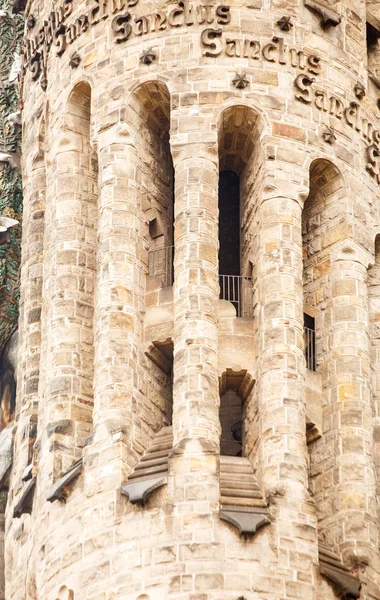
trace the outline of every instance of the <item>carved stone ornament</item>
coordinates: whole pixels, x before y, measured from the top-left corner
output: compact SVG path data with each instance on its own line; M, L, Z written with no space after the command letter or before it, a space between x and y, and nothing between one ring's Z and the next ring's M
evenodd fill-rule
M233 85L238 89L242 89L246 88L249 84L250 83L248 79L247 80L246 75L245 73L241 74L235 73L235 77L232 81Z
M78 67L81 61L81 59L78 53L76 52L74 52L71 56L69 62L69 66L73 69Z
M354 92L356 96L359 100L361 100L365 97L366 93L366 91L362 83L360 82L359 82L355 85L354 90Z
M148 49L143 51L140 57L140 62L141 62L146 65L150 65L154 60L156 57L156 55L152 48L148 48Z
M340 24L341 18L338 14L325 6L314 0L305 0L305 6L314 12L321 16L321 26L324 30L330 27L335 27Z
M33 14L30 14L30 15L27 21L27 26L28 30L29 30L33 29L36 23L36 22L35 18Z
M343 564L338 555L334 553L326 546L321 542L319 542L319 569L321 574L332 581L339 590L342 598L347 600L359 598L360 596L361 583L358 578L353 575L347 567Z
M337 138L336 137L333 129L328 127L325 128L327 129L323 132L322 136L325 142L326 142L332 145L333 144L334 144Z
M284 16L279 20L277 21L277 25L279 26L282 31L288 32L292 29L293 25L292 21L290 16Z
M145 455L143 455L126 482L121 487L121 493L129 498L131 503L145 504L150 493L167 483L168 465L169 454L173 446L173 441L172 426L163 427L158 433L157 433Z
M82 459L76 463L54 483L50 489L47 499L50 503L58 499L65 502L71 489L70 485L75 478L81 473L83 466Z

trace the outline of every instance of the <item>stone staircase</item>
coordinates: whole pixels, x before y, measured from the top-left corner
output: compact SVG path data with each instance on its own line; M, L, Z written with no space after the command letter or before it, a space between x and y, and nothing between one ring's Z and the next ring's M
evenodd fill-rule
M121 493L129 497L130 503L139 503L144 504L148 496L151 492L167 483L168 467L168 462L169 454L173 446L173 441L172 426L165 426L157 433L147 451L141 458L125 484L121 486Z
M258 528L270 522L268 509L259 487L250 462L248 458L242 457L220 456L220 517L238 528L241 534L254 534Z

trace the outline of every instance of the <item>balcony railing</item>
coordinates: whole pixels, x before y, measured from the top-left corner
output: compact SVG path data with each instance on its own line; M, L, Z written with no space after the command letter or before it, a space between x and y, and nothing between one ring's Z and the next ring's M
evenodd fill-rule
M174 246L168 246L151 251L148 255L148 271L149 275L161 277L163 287L169 287L173 285L173 272L174 250Z
M252 277L229 275L219 275L220 299L226 300L232 303L236 310L236 315L239 317L251 318L253 314L252 287ZM148 271L149 275L161 277L163 287L169 287L173 285L173 270L174 246L168 246L151 251L148 255Z
M219 275L220 295L220 299L226 300L232 303L236 310L237 317L251 318L253 314L252 281L252 277L229 275Z
M304 334L305 352L306 366L308 370L316 371L316 347L315 330L311 329L307 327L304 327Z

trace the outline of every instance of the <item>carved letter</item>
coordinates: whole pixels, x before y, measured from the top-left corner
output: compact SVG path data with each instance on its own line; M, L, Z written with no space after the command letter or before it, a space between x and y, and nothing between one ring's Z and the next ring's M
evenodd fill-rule
M179 4L184 10L185 20L185 24L189 26L194 24L194 21L192 13L192 8L190 4L189 6L188 0L184 0L179 3Z
M124 13L124 14L116 16L112 21L112 29L115 35L116 42L119 43L126 41L130 36L132 32L132 27L128 22L131 16L129 12Z
M90 10L88 14L88 21L90 25L94 25L98 23L99 21L99 7L98 5L94 5Z
M56 54L59 56L63 54L67 46L66 37L65 32L66 34L66 28L63 24L55 31L54 35L55 39L55 44L57 48Z
M216 8L217 23L223 25L230 23L231 19L230 8L229 6L221 5Z
M304 69L306 65L305 57L304 53L293 48L290 49L291 59L291 66L302 69Z
M246 58L259 59L260 57L260 47L261 47L259 42L252 40L247 40L247 38L244 42L244 57Z
M168 22L170 26L175 27L179 27L183 25L185 23L181 20L179 21L175 21L176 17L180 16L180 17L184 15L184 9L182 8L176 8L171 11L168 16Z
M212 57L213 56L218 56L222 51L222 45L221 40L215 39L222 35L222 29L213 29L209 28L204 30L201 34L201 41L203 45L209 48L209 50L203 50L203 55Z
M378 184L380 183L380 153L378 148L374 145L368 147L368 159L369 161L366 166L367 170L374 176Z
M149 31L149 26L148 17L147 19L146 15L135 20L136 27L134 28L134 32L136 36L139 36L143 34L147 34Z
M323 91L315 91L315 106L320 110L327 112L329 107L328 106L328 99L326 93Z
M338 119L342 119L343 115L343 104L341 100L333 96L330 96L330 107L329 114L330 114L338 118Z
M308 65L308 71L312 73L317 75L321 73L322 66L320 62L320 58L314 55L310 55L307 59Z
M71 15L73 9L72 0L64 0L64 5L63 9L64 13L64 18L69 17L67 16Z
M373 139L374 143L378 146L380 145L380 132L379 130L375 130L373 133Z
M357 131L361 131L360 116L360 109L359 105L355 102L351 102L349 107L344 110L344 114L346 121L351 127L355 127Z
M226 45L227 43L226 49L225 51L228 56L233 57L233 56L240 57L241 53L240 40L226 39Z
M277 49L277 48L276 44L272 43L270 43L263 47L263 56L265 59L266 60L270 62L275 62L275 57L274 59L271 55L272 51Z
M37 51L31 58L29 62L29 68L32 74L32 78L34 81L37 80L40 74L41 70L41 54Z
M211 7L209 6L197 6L197 16L198 24L202 24L206 22L210 24L214 21L214 17L211 12Z
M295 97L300 101L306 103L312 103L311 91L309 88L315 80L304 74L300 74L295 81L295 86L302 93L296 93Z
M160 11L151 15L151 25L150 29L151 31L155 31L164 30L166 27L167 22L165 13Z

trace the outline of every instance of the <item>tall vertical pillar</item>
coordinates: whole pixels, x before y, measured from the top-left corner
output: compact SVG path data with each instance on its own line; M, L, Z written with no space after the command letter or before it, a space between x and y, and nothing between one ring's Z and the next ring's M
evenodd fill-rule
M111 487L121 483L128 473L127 464L134 465L135 459L130 452L122 452L125 445L131 450L134 424L138 416L139 371L141 367L146 263L143 253L143 227L140 206L137 151L126 131L119 135L119 126L115 126L97 139L99 163L99 216L97 258L97 276L95 322L95 363L93 424L94 430L91 453L107 449L107 478ZM93 459L90 464L96 466ZM112 463L114 468L109 470Z
M201 447L218 453L220 431L219 414L217 302L219 296L218 273L218 172L217 143L188 144L182 148L176 146L173 152L175 171L175 241L174 314L174 366L173 421L174 445L184 449L188 441L200 441Z
M314 598L313 564L317 562L317 541L315 508L308 502L305 400L305 368L303 326L302 244L301 223L303 201L299 189L287 188L285 181L271 179L269 188L281 190L281 194L262 197L259 209L259 250L257 259L258 343L259 354L257 379L260 422L260 434L259 445L262 489L271 508L274 529L278 538L277 543L288 555L288 559L283 558L283 563L288 565L289 573L283 572L287 593L291 596ZM302 545L304 560L300 560L297 550ZM297 573L291 585L288 580L292 571Z
M93 332L97 215L97 162L90 144L90 88L81 84L72 92L63 117L64 125L51 155L48 181L50 192L46 222L50 235L46 251L44 275L46 279L46 354L43 358L45 386L40 427L44 429L41 440L42 448L40 461L42 477L48 486L65 472L81 457L84 444L90 434L93 404Z
M31 461L33 444L37 433L36 429L40 386L41 328L41 316L43 300L43 274L46 186L45 156L43 147L38 147L37 151L30 161L29 170L30 174L24 180L23 249L21 260L21 289L19 310L20 314L18 332L19 338L18 349L19 355L23 359L18 361L17 392L16 416L18 424L17 433L15 471L19 475ZM41 131L41 139L37 139L38 146L44 146L44 131Z
M330 336L332 352L332 362L330 366L327 392L330 409L330 415L325 424L326 439L335 440L330 445L331 454L334 458L333 510L329 518L330 528L326 527L327 535L334 531L334 538L329 541L338 545L347 563L355 565L370 562L371 554L375 556L377 546L376 501L373 456L373 427L371 403L367 275L368 255L353 242L349 241L332 253L331 275L332 295Z

